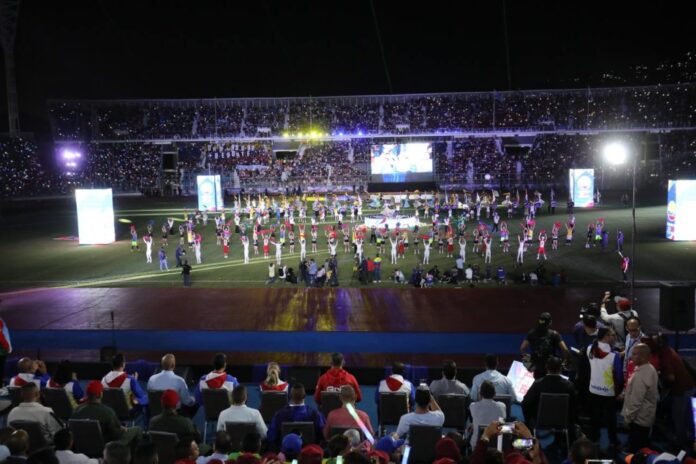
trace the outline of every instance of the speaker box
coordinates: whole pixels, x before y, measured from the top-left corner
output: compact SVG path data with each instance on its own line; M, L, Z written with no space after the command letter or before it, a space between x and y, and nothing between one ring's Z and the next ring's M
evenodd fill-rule
M695 327L695 288L693 284L681 282L660 282L660 307L659 322L661 326L669 330L678 331L687 331Z

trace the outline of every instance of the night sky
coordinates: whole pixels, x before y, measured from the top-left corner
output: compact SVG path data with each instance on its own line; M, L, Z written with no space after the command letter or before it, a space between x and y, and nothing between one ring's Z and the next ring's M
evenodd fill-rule
M384 64L391 78L391 93L402 93L507 89L502 0L479 2L416 2L417 7L406 7L406 2L374 0L374 10L384 49L385 63L382 59L370 0L305 2L295 1L138 1L52 1L22 0L15 50L22 131L35 131L40 139L48 136L47 98L178 98L379 94L390 93ZM506 3L512 89L599 86L604 72L625 73L632 66L679 58L696 49L696 35L692 31L693 17L685 12L683 4L631 4L606 6L610 2L556 2L550 3L512 2ZM4 65L2 62L0 108L6 109ZM0 132L7 130L7 117L0 115Z

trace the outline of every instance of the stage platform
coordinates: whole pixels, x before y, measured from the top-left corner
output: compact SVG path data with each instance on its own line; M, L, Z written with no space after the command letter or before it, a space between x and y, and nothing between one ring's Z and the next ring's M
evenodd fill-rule
M438 366L443 358L453 358L463 364L480 365L483 353L494 352L511 359L517 357L519 346L528 330L533 327L540 312L547 311L553 315L553 326L571 342L570 333L582 305L599 300L604 288L563 288L416 289L410 288L260 289L110 288L74 289L33 289L2 293L2 315L11 331L15 351L22 353L40 353L44 359L68 358L87 361L99 360L99 348L112 345L135 356L156 360L165 352L175 352L183 363L208 364L213 352L226 352L234 363L240 365L260 364L272 359L288 364L326 365L329 352L340 351L355 365L378 367L397 359L416 365ZM636 305L647 331L659 331L657 312L659 292L653 288L636 289ZM691 336L682 337L682 347L696 345Z

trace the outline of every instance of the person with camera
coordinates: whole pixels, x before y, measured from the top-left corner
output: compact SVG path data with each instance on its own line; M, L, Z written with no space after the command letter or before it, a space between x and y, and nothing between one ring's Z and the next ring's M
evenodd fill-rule
M548 461L541 448L537 439L532 434L528 427L523 422L515 422L511 425L497 421L493 421L484 430L481 437L476 444L469 461L470 464L484 464L488 462L498 462L502 461L506 464L521 464L525 463L538 464L546 464ZM496 439L500 434L514 434L517 439L513 441L513 447L502 451L489 449L489 445L490 441Z
M543 377L546 373L546 363L551 356L555 356L560 351L564 359L568 358L569 351L560 334L551 328L552 320L550 313L544 312L538 318L537 325L534 329L530 330L520 347L520 352L524 360L529 363L529 370L533 372L536 379ZM529 348L530 353L526 353Z

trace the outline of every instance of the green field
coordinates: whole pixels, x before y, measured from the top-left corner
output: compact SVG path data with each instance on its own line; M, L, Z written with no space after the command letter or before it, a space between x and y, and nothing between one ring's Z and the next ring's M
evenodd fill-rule
M157 256L161 234L159 229L167 217L183 218L185 208L190 211L195 208L195 198L157 200L134 197L116 197L115 202L116 217L131 219L138 228L139 238L145 233L147 221L154 220L153 264L146 264L144 246L140 239L140 252L130 252L130 238L127 224L116 222L117 242L102 246L79 246L76 241L55 239L78 234L76 214L70 201L38 202L34 208L31 202L21 210L5 211L0 219L2 234L0 249L2 260L0 286L5 289L54 286L83 287L113 287L136 286L169 287L180 286L182 282L180 271L175 268L174 252L179 236L171 236L167 249L171 271L160 272ZM584 249L586 225L599 217L604 217L612 239L609 250L614 250L616 227L622 228L626 234L624 251L631 254L631 225L630 208L606 206L592 210L576 210L577 226L573 246L564 246L564 228L561 232L558 251L551 250L550 240L547 246L548 260L545 264L547 276L564 269L570 284L616 283L620 281L619 256L615 251L602 252L600 248ZM665 206L637 208L638 237L635 264L637 283L665 280L696 280L696 242L670 242L665 239ZM275 258L272 246L270 260L252 254L250 265L243 264L241 243L235 236L231 242L231 253L228 259L223 258L221 247L216 246L214 221L210 220L206 229L199 225L203 238L203 264L197 265L192 251L187 252L189 262L193 265L192 278L194 287L265 287L268 263ZM511 245L509 254L502 254L497 235L492 257L493 271L500 265L505 266L511 285L522 271L529 272L537 267L535 243L525 255L525 265L520 269L514 269L516 238L522 220L519 214L508 222L511 232ZM397 265L390 264L388 243L382 267L383 282L372 286L396 286L387 280L394 268L398 266L408 278L420 257L413 255L413 234L409 236L411 247ZM339 233L338 257L340 286L361 286L352 276L353 254L343 252L342 237ZM537 230L546 229L549 236L553 221L566 222L565 210L561 208L554 217L543 213L537 217ZM308 239L307 256L321 263L329 256L321 224L319 232L318 253L311 253ZM434 245L428 269L436 264L443 271L454 266L454 258L445 258ZM292 255L283 250L283 263L297 271L299 262L299 243ZM471 253L472 242L469 238L467 262L485 269L482 256ZM375 257L375 245L365 244L365 255ZM292 286L287 283L277 283L273 286ZM375 214L374 210L365 209L365 214ZM423 234L430 228L426 225L421 228ZM459 248L455 242L455 256Z

